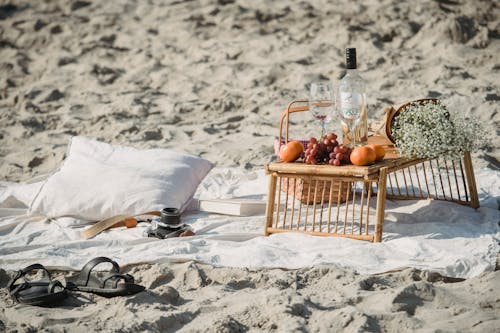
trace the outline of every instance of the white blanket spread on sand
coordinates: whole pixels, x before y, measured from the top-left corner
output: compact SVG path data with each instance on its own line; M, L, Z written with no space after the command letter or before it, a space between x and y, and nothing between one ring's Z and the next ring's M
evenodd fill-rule
M405 201L387 200L383 242L376 243L333 237L319 237L294 233L281 233L267 237L263 236L265 216L238 217L196 212L188 212L183 215L183 222L191 224L197 235L192 237L161 240L142 236L148 223L141 223L133 229L117 228L102 233L92 239L82 240L79 233L89 226L87 222L70 218L50 220L40 217L27 217L23 203L29 203L42 182L27 184L0 183L0 268L16 270L37 262L49 267L79 269L90 259L97 256L109 256L122 265L147 262L195 260L219 266L246 267L250 268L271 267L292 269L322 264L332 264L354 269L361 273L377 273L405 267L412 267L435 271L448 276L469 278L494 269L497 255L500 249L499 205L500 195L500 173L488 169L476 170L476 177L481 207L477 210L449 202L425 200L417 201ZM216 168L210 173L198 189L196 196L207 199L249 196L265 199L269 181L263 172L246 172L240 169L224 169Z

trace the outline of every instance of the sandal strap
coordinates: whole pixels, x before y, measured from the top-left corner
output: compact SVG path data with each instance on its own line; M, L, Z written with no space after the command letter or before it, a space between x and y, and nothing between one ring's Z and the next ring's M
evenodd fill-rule
M48 288L48 293L50 294L54 293L54 291L56 287L60 287L60 288L64 289L64 287L60 281L56 280L53 280L49 283Z
M49 293L53 293L55 288L58 287L64 288L59 280L52 280L50 272L42 265L37 263L26 267L16 272L15 276L11 280L8 285L9 293L12 298L19 303L19 300L17 296L20 291L25 290L30 288L34 285L44 285L41 283L46 283L48 282L47 286ZM35 270L41 270L44 272L44 276L48 278L48 281L42 282L43 280L34 281L30 282L24 281L19 284L15 284L19 279L23 277L27 274Z
M112 273L119 273L120 269L119 265L114 261L109 258L105 257L96 257L90 261L84 266L79 275L78 282L79 285L86 286L88 285L90 279L91 273L96 266L102 263L110 263L114 266L113 267L110 271Z
M23 277L28 273L34 270L43 270L50 282L52 280L50 272L42 265L37 263L26 267L16 272L16 274L11 280L8 285L9 290L13 291L12 290L14 287L15 282L22 277ZM23 283L18 286L21 286L25 284L26 283Z
M25 282L15 286L13 289L13 287L9 287L9 292L10 296L15 300L18 301L18 299L16 295L21 291L29 288L30 287L29 283Z
M106 282L110 281L112 283L111 287L116 288L118 283L120 280L124 280L125 283L134 283L134 277L128 274L113 274L108 276L104 279L103 280L101 284L101 288L105 288ZM109 280L114 280L112 281Z

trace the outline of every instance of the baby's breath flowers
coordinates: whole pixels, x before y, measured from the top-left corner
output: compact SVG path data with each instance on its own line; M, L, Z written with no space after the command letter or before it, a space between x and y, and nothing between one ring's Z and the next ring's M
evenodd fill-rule
M477 150L487 143L488 134L483 125L476 120L472 119L468 119L463 116L451 114L441 102L437 101L418 101L410 104L400 112L398 116L394 118L391 127L392 134L395 140L395 144L402 156L421 158L432 158L440 156L445 158L454 159L460 159L465 151L471 152Z

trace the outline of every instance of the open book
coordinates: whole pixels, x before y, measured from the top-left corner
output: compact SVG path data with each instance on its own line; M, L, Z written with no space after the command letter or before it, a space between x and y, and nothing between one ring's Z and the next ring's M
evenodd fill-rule
M222 214L226 215L245 216L261 215L265 214L267 201L263 200L242 198L233 198L231 199L216 199L204 200L193 199L186 210L196 210L206 212Z

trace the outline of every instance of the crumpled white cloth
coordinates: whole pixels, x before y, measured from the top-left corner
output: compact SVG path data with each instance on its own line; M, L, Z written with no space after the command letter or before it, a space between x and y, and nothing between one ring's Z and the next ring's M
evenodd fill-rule
M323 264L332 264L356 270L360 273L377 273L405 267L412 267L435 271L447 276L469 278L494 269L497 255L500 250L500 214L499 210L500 192L500 173L489 169L475 170L481 206L478 210L443 201L387 201L383 243L374 243L334 237L318 237L302 234L284 233L263 237L265 216L237 217L195 212L188 212L183 215L183 222L190 224L196 232L196 236L163 240L142 237L147 225L142 223L136 228L131 229L119 228L104 232L89 240L80 239L79 232L88 226L87 222L69 218L61 218L50 221L41 217L26 217L23 206L37 190L39 183L27 184L0 183L0 268L16 270L37 262L49 267L80 269L91 258L104 255L113 258L121 265L172 260L195 260L220 266L257 268L262 267L297 268ZM224 169L217 168L211 171L199 188L196 196L202 198L221 198L237 196L264 198L268 187L268 179L264 172L248 172L236 168Z

